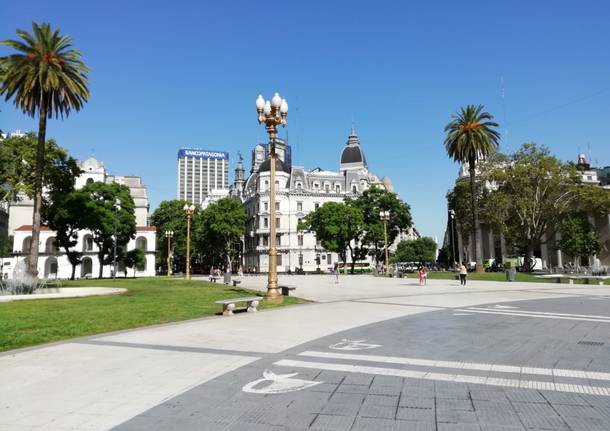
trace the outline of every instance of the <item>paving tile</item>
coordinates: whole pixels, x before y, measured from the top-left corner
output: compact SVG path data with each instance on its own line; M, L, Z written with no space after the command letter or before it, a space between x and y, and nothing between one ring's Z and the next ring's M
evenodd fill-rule
M364 401L364 404L368 404L386 406L391 406L396 407L399 402L399 397L391 395L382 395L370 394L372 395L367 395ZM402 397L401 400L402 402Z
M345 431L350 430L355 420L355 416L341 416L319 414L310 427L314 430L337 431Z
M480 431L480 428L478 424L462 424L442 423L438 423L438 431Z
M556 410L548 404L536 403L513 402L512 406L517 413L522 414L526 414L542 416L548 417L552 417L557 416Z
M525 389L520 389L508 388L505 390L505 394L510 401L524 402L539 403L546 403L547 401L538 391Z
M430 422L416 421L407 421L397 420L395 424L395 431L436 431L436 425L434 421ZM375 429L373 428L371 431Z
M472 411L448 410L443 410L437 409L436 414L436 419L438 423L477 423L477 418L476 414Z
M343 379L343 384L348 384L363 385L370 386L373 381L374 376L365 374L349 373L351 374L346 375L344 381Z
M474 410L472 401L468 399L436 399L436 408L438 409L453 410L472 411Z
M369 386L367 385L349 384L342 383L337 389L337 393L348 393L367 394L369 391Z
M356 421L350 431L369 431L373 430L378 431L395 431L397 427L395 420L389 419L377 419L362 417L358 417Z
M435 406L435 398L423 398L419 397L401 396L399 402L399 406L402 407L416 408L429 409L433 409Z
M518 415L522 424L529 429L540 429L561 430L565 430L569 428L566 423L560 416L545 416L534 414L525 414L519 413Z
M423 409L405 408L399 407L396 415L396 419L401 420L408 420L426 422L430 421L434 423L435 417L435 411L431 409Z
M390 406L381 406L369 404L364 404L358 412L358 415L362 417L377 418L394 419L396 415L396 407Z

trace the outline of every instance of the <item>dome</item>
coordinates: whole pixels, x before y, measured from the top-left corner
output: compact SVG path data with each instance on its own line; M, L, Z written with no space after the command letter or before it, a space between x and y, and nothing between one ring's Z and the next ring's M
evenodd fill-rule
M276 159L276 172L281 171L288 173L290 173L290 171L288 167L281 159L277 158ZM269 158L262 163L261 164L259 168L259 172L265 172L270 171L270 167L271 159Z
M364 154L360 146L359 140L354 128L352 128L345 148L343 150L340 161L341 165L348 165L344 167L366 167L366 159Z

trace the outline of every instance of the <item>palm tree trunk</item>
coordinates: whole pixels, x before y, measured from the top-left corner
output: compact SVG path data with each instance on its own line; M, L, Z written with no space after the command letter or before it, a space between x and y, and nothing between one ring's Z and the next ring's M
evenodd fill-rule
M476 264L476 272L483 272L482 257L483 256L479 256L478 249L477 237L478 221L478 209L476 203L476 195L475 172L475 159L470 157L469 162L470 185L471 187L471 201L472 219L473 227L472 225L473 243L473 249L474 257Z
M45 144L47 113L47 100L48 96L44 91L41 96L41 102L39 114L39 124L35 171L34 194L33 220L32 225L32 239L29 252L27 266L27 272L34 277L38 277L38 270L37 266L38 262L40 234L41 219L42 189L45 155Z

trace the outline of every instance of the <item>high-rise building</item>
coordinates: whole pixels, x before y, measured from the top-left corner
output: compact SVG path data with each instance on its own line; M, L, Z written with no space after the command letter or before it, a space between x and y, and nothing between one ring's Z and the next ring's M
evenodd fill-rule
M189 201L195 204L201 204L207 196L220 193L229 189L229 156L227 152L198 149L191 149L183 148L178 151L177 170L177 198Z

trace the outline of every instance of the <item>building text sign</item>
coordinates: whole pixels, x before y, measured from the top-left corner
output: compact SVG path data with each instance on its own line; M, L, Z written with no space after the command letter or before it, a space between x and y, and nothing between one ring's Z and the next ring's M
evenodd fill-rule
M193 149L180 149L178 153L178 158L185 157L205 158L210 159L227 159L228 161L229 156L227 152L213 151L209 150Z

